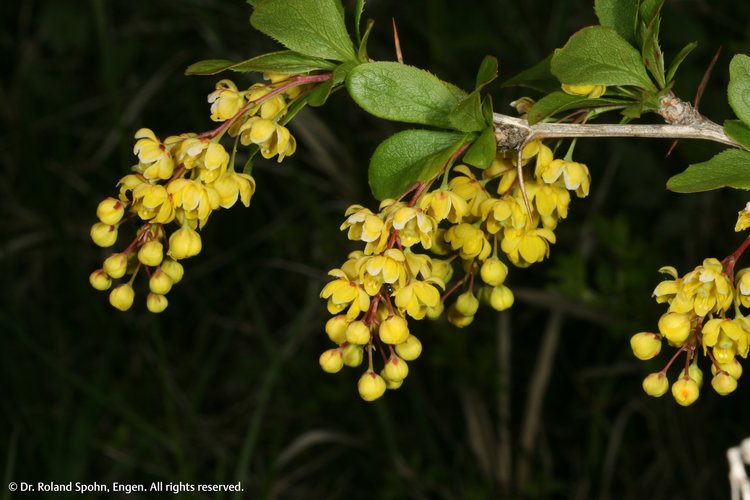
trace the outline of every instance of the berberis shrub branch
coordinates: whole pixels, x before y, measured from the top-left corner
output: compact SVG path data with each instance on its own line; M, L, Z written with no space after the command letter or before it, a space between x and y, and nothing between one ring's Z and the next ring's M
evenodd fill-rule
M340 229L361 248L344 257L320 293L331 315L324 329L333 345L319 356L322 369L333 374L344 367L363 367L357 390L369 402L402 385L423 346L410 331L409 322L445 317L459 329L469 326L481 304L502 312L513 305L514 293L504 284L510 268L526 268L548 257L558 223L567 217L571 200L588 196L592 180L587 166L574 160L576 138L614 136L701 139L724 143L728 149L670 179L666 188L683 193L724 188L750 189L750 56L737 54L730 63L729 102L738 118L718 126L671 92L680 64L696 46L692 42L667 62L659 43L662 0L597 0L595 7L600 24L581 29L545 60L504 83L534 89L539 98L524 97L512 103L519 116L495 114L491 97L482 90L497 77L497 60L487 56L479 67L474 89L463 90L424 70L400 62L372 61L366 50L372 22L362 22L363 0L348 14L337 0L256 0L250 22L253 27L279 42L285 49L243 61L205 60L188 67L187 74L212 75L224 72L259 72L264 80L242 89L230 79L220 79L208 97L211 120L219 125L206 131L165 136L143 127L135 133L135 166L117 183L117 194L100 202L90 237L99 247L117 247L89 277L93 288L108 292L111 306L123 311L132 307L137 289L148 289L145 306L156 314L168 306L166 295L184 274L183 261L202 251L200 231L215 211L250 202L257 186L251 170L256 155L281 162L296 151L295 139L285 125L305 106L322 106L335 91L343 88L360 108L377 117L416 125L384 140L372 154L368 175L377 210L354 204L346 210ZM750 268L738 269L737 263L750 242L750 238L724 258L710 257L684 275L668 265L659 271L669 276L652 291L656 301L667 306L654 331L637 333L630 339L634 355L645 360L657 356L665 342L672 350L663 369L643 380L643 390L658 398L670 389L677 403L687 406L697 400L704 375L697 358L704 356L713 376L710 386L721 395L734 391L750 346ZM750 204L739 212L735 231L750 228ZM640 125L632 123L650 112L662 116L664 125ZM248 162L237 166L239 148Z

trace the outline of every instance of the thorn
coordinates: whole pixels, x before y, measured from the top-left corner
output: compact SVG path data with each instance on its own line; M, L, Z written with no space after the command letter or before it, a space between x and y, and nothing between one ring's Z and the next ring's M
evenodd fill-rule
M399 38L396 25L395 18L392 18L392 24L394 36L394 42L397 60L400 64L404 64L404 61Z
M712 72L717 62L722 50L721 45L716 52L704 74L702 79L698 87L694 101L694 106L697 111L701 99L710 78Z
M721 53L723 47L720 46L714 55L706 70L698 87L696 93L693 103L693 107L697 112L702 97L706 88L711 75ZM665 156L665 158L669 157L677 145L680 140L674 140Z

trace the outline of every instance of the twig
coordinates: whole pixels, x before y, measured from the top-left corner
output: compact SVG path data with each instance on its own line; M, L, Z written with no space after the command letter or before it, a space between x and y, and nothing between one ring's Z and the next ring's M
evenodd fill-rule
M495 133L499 150L503 151L518 150L522 145L534 140L561 138L608 137L630 137L676 139L702 139L720 143L735 147L741 147L738 143L726 135L722 127L702 115L691 105L670 94L661 99L661 107L658 112L668 123L663 125L657 124L583 124L561 123L538 123L531 125L524 119L496 113L494 115Z

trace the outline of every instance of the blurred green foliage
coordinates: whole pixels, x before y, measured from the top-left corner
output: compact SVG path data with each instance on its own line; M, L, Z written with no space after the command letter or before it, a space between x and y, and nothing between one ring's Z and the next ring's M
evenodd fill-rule
M254 172L259 187L250 208L223 211L205 227L203 253L186 263L186 278L170 295L171 306L160 317L146 313L141 292L132 311L121 315L86 280L105 254L88 241L96 205L132 165L132 133L146 125L161 135L211 128L205 98L218 78L182 76L185 66L203 58L243 59L276 48L248 27L249 6L241 0L185 0L131 1L30 0L0 3L0 166L2 292L0 296L0 470L4 475L1 498L11 498L8 481L243 483L245 498L691 498L727 497L725 449L750 434L747 381L725 399L707 389L695 406L681 409L669 398L649 400L640 389L641 378L660 363L641 364L629 353L628 338L634 331L654 329L661 310L649 299L661 264L687 271L707 256L724 257L740 242L732 230L743 194L728 191L686 196L664 191L666 178L718 151L717 145L682 142L668 158L662 141L580 140L576 156L593 171L592 196L576 202L547 263L510 273L518 304L503 317L485 310L469 328L459 331L442 322L414 326L426 348L402 389L371 405L356 395L357 370L331 378L319 369L316 358L328 343L322 328L328 313L317 295L327 271L344 260L347 246L338 228L344 208L352 203L374 204L366 185L366 165L375 145L399 127L365 115L342 92L321 109L308 110L291 122L300 150L282 165L259 162ZM370 39L371 58L394 59L390 18L396 19L405 59L467 89L472 87L476 67L487 53L499 57L501 81L542 59L578 28L595 22L590 0L472 2L372 0L364 13L378 21ZM701 43L677 75L677 94L690 100L715 50L724 48L700 108L718 123L730 115L726 101L727 63L733 53L750 51L750 3L690 0L665 4L662 48L671 56L693 38ZM524 93L491 85L497 111L511 113L507 103Z

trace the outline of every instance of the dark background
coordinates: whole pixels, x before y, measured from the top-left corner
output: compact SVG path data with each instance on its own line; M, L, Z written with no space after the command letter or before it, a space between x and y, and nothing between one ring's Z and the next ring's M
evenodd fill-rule
M88 275L107 255L87 237L98 201L111 194L132 163L133 132L145 125L161 136L212 128L206 96L220 77L185 77L185 66L203 58L245 59L276 47L248 26L251 8L240 0L155 0L151 1L7 0L0 3L0 206L2 210L0 324L0 498L21 498L5 489L8 481L243 483L245 498L335 499L636 498L728 498L726 449L750 434L747 381L724 399L705 386L698 403L685 410L668 396L657 401L642 394L641 379L669 359L669 348L655 362L641 363L631 355L628 339L636 331L653 330L663 309L650 298L661 265L675 265L683 274L709 256L724 258L742 241L733 231L736 213L747 200L737 191L678 196L665 190L666 178L720 150L716 145L683 142L666 160L667 140L581 140L575 158L588 164L593 178L591 197L574 201L548 261L526 270L512 269L509 283L517 295L516 307L502 315L483 309L472 326L460 331L445 323L411 322L425 349L402 388L371 405L356 395L357 369L330 376L319 369L317 357L329 344L322 327L328 316L319 294L328 269L339 266L351 246L339 229L345 207L354 202L377 208L366 186L367 161L377 143L401 127L366 116L342 91L323 109L307 110L291 123L300 147L283 165L260 161L254 172L258 189L249 209L238 207L215 214L203 232L204 250L186 263L186 278L169 293L169 309L159 316L146 313L142 292L130 312L121 313L108 306L107 295L89 288ZM390 17L396 19L406 62L426 68L464 88L471 86L477 66L486 53L498 56L502 80L540 60L577 29L596 22L590 0L468 2L372 0L365 13L377 21L369 49L375 59L393 59ZM701 42L678 78L676 93L690 101L715 50L724 47L700 109L718 123L730 115L725 93L730 55L750 51L750 3L724 1L666 1L662 44L669 60L687 41ZM508 103L525 92L492 85L496 111L512 113ZM252 81L244 75L231 75L242 86ZM228 498L232 495L194 495L198 498Z

